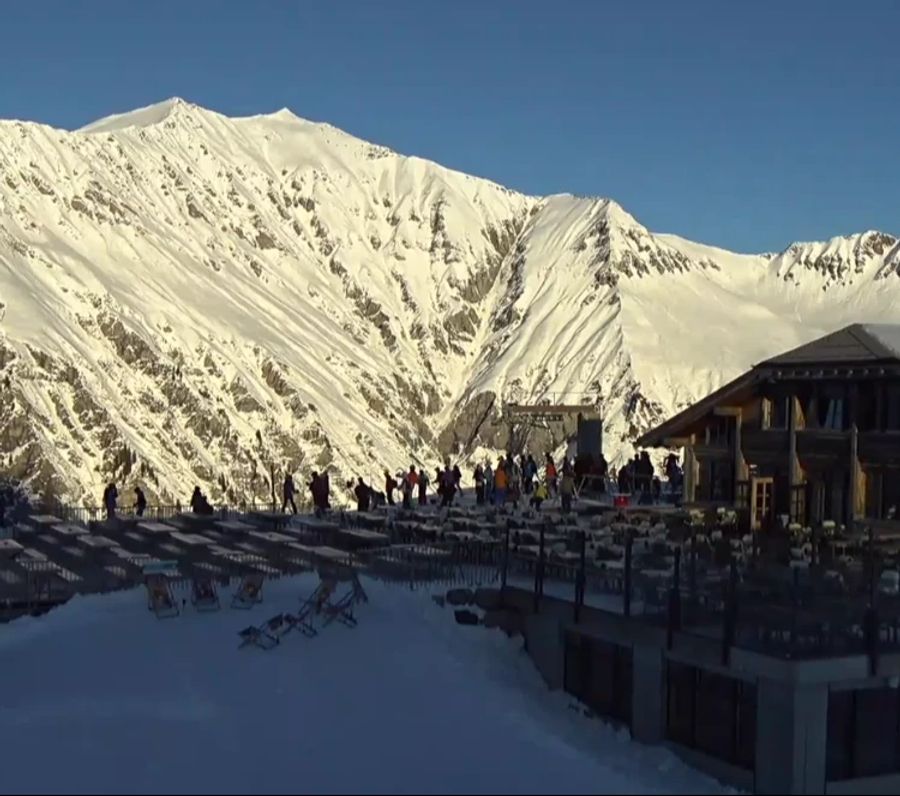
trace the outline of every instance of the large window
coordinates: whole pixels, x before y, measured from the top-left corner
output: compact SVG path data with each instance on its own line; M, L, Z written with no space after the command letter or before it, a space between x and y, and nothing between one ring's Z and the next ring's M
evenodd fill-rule
M826 780L830 781L887 775L900 772L900 713L897 689L880 688L848 691L830 691L828 705L826 769Z
M756 717L756 688L754 684L712 673L686 665L670 662L667 667L667 739L689 748L696 749L733 765L753 770L755 763Z
M632 678L632 653L631 649L573 632L568 632L566 637L565 658L565 690L600 715L631 726Z
M777 396L763 399L763 419L762 426L765 429L780 430L785 430L789 428L791 398L787 396Z
M885 426L886 430L896 431L900 430L900 385L892 384L887 386L885 393L885 410L884 414Z
M866 513L868 517L876 519L900 519L900 469L894 468L873 468L866 471Z
M706 458L700 462L700 481L697 493L698 499L702 501L723 502L732 502L734 498L734 469L733 462L729 459Z
M716 417L712 419L707 427L707 441L708 445L726 447L731 445L734 433L734 422L732 418L728 417Z

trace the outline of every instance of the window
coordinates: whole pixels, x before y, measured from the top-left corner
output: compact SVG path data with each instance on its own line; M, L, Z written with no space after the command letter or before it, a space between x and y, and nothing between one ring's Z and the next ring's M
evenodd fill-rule
M784 430L789 428L790 408L791 398L788 396L778 396L764 399L763 406L763 429Z
M709 445L716 446L726 446L730 445L733 438L733 431L734 425L731 418L727 417L714 417L707 427L707 441Z
M686 747L696 749L716 758L746 769L753 769L755 764L756 717L756 686L752 684L685 665L669 662L667 669L667 738Z
M846 407L844 397L832 397L820 402L820 427L829 430L845 430L846 426Z
M631 726L632 674L632 649L571 632L566 635L565 664L565 690L600 715L618 721L627 726Z
M731 460L710 458L701 462L698 495L700 500L720 502L730 502L734 500L734 470Z
M898 708L898 693L895 689L879 688L847 691L830 691L828 704L826 762L826 779L831 781L888 775L900 771L900 712Z
M896 431L900 430L900 385L893 384L888 386L885 392L885 412L884 414L886 430Z
M874 468L866 471L866 515L875 519L900 519L900 470L892 468Z

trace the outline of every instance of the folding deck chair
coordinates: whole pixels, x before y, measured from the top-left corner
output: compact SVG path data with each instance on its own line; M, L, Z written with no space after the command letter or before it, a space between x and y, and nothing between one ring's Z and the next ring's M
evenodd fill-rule
M158 618L170 618L179 615L180 611L176 600L172 592L168 577L164 574L150 574L145 577L145 584L148 595L148 609L153 611Z
M239 586L232 599L232 608L248 609L258 603L262 602L262 597L263 575L259 573L252 573L244 576Z
M368 602L368 598L359 580L357 573L350 567L336 565L319 567L320 583L319 587L310 599L314 601L313 608L315 613L324 617L322 628L336 620L351 628L357 626L358 622L352 610L357 603ZM333 598L339 582L349 583L351 588L335 601Z
M204 612L211 612L219 610L221 606L218 594L212 577L204 577L202 578L195 578L192 582L192 588L191 601L197 611Z
M286 619L285 614L277 614L258 626L249 626L240 631L239 635L242 640L238 648L242 648L252 645L265 650L269 650L280 644L281 638L293 629L294 625Z

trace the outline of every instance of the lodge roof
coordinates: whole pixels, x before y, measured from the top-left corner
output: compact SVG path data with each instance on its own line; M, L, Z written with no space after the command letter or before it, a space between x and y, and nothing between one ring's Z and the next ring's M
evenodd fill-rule
M800 366L852 366L876 364L883 365L900 364L900 324L853 324L759 363L743 374L644 434L635 443L640 447L664 446L668 438L677 437L688 427L712 411L714 407L745 396L752 391L755 384L781 374L781 368Z

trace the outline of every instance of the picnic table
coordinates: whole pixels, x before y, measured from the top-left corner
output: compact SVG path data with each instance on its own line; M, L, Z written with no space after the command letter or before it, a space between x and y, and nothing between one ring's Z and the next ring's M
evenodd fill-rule
M95 549L102 548L110 548L118 546L116 542L104 536L84 535L86 536L79 536L78 541L82 544Z
M249 532L250 536L267 542L279 544L294 543L295 539L294 537L283 533L272 531L259 531L253 530Z
M33 524L41 526L51 526L63 523L62 519L53 515L42 514L40 515L31 515L29 518Z
M89 534L90 532L86 527L69 523L63 523L51 526L54 532L61 535L75 537Z
M213 523L216 527L228 532L239 533L248 533L256 530L257 526L240 520L218 520Z
M200 534L176 532L172 534L172 538L188 546L210 546L214 544L214 541Z
M178 529L166 523L155 521L144 521L137 524L137 528L142 531L154 534L171 534L177 532Z
M20 543L12 539L0 539L0 558L7 559L15 558L17 556L25 549Z

